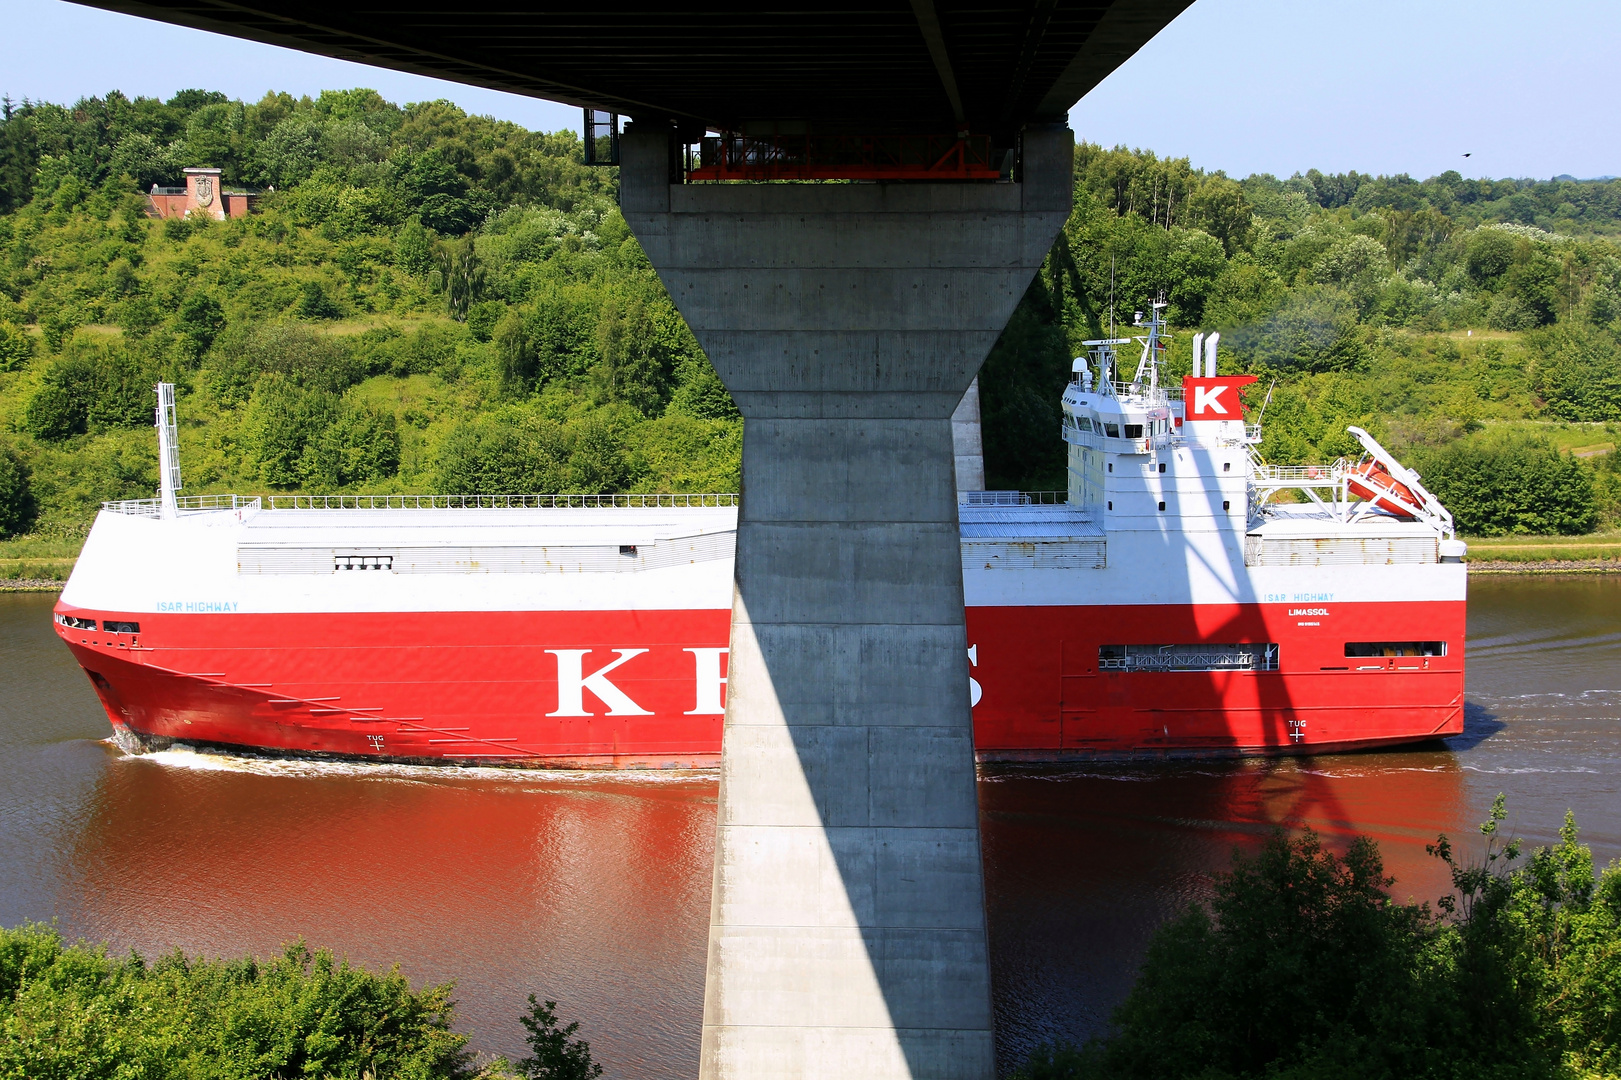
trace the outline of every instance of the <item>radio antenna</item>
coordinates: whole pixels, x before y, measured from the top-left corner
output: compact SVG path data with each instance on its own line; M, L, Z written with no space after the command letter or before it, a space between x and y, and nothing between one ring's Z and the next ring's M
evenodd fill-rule
M1115 286L1116 256L1111 253L1110 291L1109 296L1109 330L1108 337L1112 339L1116 336L1115 331Z
M1261 407L1255 424L1260 425L1264 420L1264 414L1270 401L1278 378L1274 377Z

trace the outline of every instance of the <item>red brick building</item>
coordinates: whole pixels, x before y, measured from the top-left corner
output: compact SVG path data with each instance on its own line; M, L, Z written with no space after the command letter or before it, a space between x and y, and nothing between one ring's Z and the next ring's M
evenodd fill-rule
M219 220L245 217L259 193L239 189L227 191L221 183L221 169L205 167L191 167L183 170L186 182L184 188L165 188L154 185L149 195L149 213L154 217L169 218L202 215Z

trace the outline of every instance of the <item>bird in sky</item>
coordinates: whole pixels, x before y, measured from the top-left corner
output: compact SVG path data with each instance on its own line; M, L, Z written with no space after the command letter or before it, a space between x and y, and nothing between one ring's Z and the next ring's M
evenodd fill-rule
M1467 152L1462 155L1464 158L1468 158L1472 156L1472 152Z

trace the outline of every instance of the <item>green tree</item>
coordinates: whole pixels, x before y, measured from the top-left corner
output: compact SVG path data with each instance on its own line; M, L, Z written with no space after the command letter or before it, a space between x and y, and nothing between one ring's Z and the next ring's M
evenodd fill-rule
M1467 535L1494 536L1509 534L1578 534L1592 531L1597 521L1597 505L1591 468L1570 454L1562 452L1548 439L1533 434L1484 434L1413 455L1427 485L1453 514L1459 530Z
M312 478L313 467L305 463L306 452L317 438L336 421L339 411L337 397L328 391L304 389L280 372L268 372L258 379L244 414L242 427L244 444L256 466L259 477L272 486L292 488ZM326 474L315 474L314 479L326 480ZM336 475L339 466L335 464L331 467Z
M1432 907L1393 902L1376 844L1356 837L1343 858L1325 849L1310 829L1294 839L1278 831L1253 858L1235 853L1233 870L1217 878L1209 906L1195 906L1157 930L1135 986L1115 1015L1114 1032L1081 1048L1045 1046L1013 1075L1019 1080L1264 1080L1499 1077L1508 1080L1615 1075L1621 1029L1615 1007L1621 978L1621 863L1594 877L1591 850L1579 843L1575 819L1567 813L1559 844L1522 857L1521 843L1499 831L1506 810L1501 795L1480 828L1485 847L1477 858L1459 857L1444 834L1430 849L1451 871L1452 891Z
M1065 445L1060 439L1060 398L1069 377L1070 361L1068 345L1043 274L1036 276L987 359L980 374L983 435L987 485L993 488L1050 490L1065 488Z
M301 293L295 312L302 318L316 320L325 320L341 318L343 311L318 281L305 281L301 287Z
M1515 260L1515 245L1512 237L1501 229L1481 228L1472 232L1466 243L1465 252L1468 273L1478 284L1490 286L1508 272Z
M400 439L394 414L346 401L327 425L310 435L299 457L298 472L304 487L316 490L378 482L397 473L400 457Z
M1253 216L1239 184L1223 176L1208 177L1190 199L1188 221L1221 241L1229 257L1244 246L1248 238Z
M195 354L199 355L207 351L226 324L226 319L223 308L215 298L207 292L197 291L188 295L181 305L176 317L176 328L190 344Z
M1621 420L1621 368L1615 360L1621 352L1621 338L1612 330L1575 325L1558 327L1531 337L1531 344L1535 360L1531 380L1533 389L1542 396L1550 412L1565 420L1591 422Z
M529 1080L593 1080L602 1075L603 1067L592 1059L588 1042L575 1036L580 1026L578 1021L564 1025L556 1018L556 1001L538 1001L536 995L530 994L528 1000L531 1009L519 1019L526 1030L526 1040L531 1050L531 1056L516 1063L520 1073Z
M395 256L397 264L408 273L417 276L425 276L433 267L431 242L419 219L412 217L400 226L395 236Z
M373 1076L474 1080L475 1072L465 1036L455 1032L450 985L414 990L399 970L377 975L295 942L271 959L204 960L173 953L148 962L137 954L114 960L103 946L65 945L53 928L26 926L0 932L0 1075L62 1078L179 1077L218 1078L288 1076L359 1078Z
M30 471L24 458L12 446L0 444L0 540L26 532L31 527L38 509L32 492Z
M438 490L450 494L483 495L541 494L568 490L570 442L563 428L555 422L523 414L504 418L490 417L460 422L449 432L439 450L436 469Z
M14 371L25 367L34 354L34 345L32 337L24 331L8 321L0 320L0 372Z

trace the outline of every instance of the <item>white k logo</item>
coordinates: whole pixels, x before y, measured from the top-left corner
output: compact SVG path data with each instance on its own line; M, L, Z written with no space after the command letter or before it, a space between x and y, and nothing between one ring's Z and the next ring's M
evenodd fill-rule
M631 659L650 650L642 649L613 649L619 657L588 675L583 675L583 657L592 650L586 649L545 650L558 657L558 709L547 716L587 716L596 715L584 709L583 692L587 688L608 707L608 715L653 715L650 711L641 709L627 695L608 680L607 675Z
M1207 411L1227 415L1229 410L1221 403L1220 396L1230 387L1226 386L1195 386L1194 413L1195 417L1203 415Z

